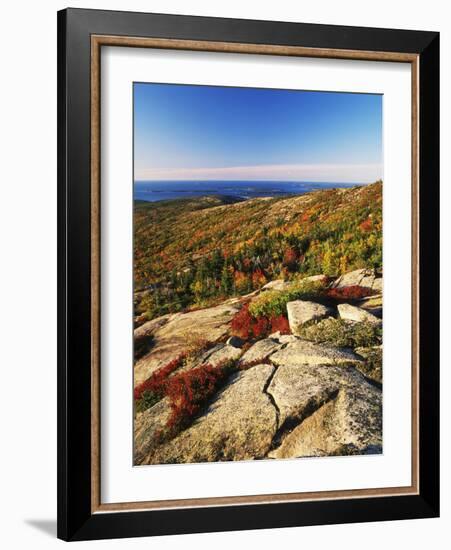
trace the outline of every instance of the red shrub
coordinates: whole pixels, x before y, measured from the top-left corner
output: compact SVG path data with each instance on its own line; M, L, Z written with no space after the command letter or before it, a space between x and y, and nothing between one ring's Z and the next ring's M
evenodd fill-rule
M186 356L186 354L182 354L154 373L146 380L137 386L134 390L134 400L140 399L145 391L149 391L157 395L163 395L168 376L181 366L182 363Z
M245 339L249 338L250 334L250 329L253 318L249 312L248 308L248 304L245 304L237 314L236 313L231 322L231 328L232 334L240 337Z
M298 253L296 249L291 247L289 247L285 249L283 257L283 265L290 271L294 270L296 267L297 262L299 254Z
M242 309L232 318L231 327L232 334L244 339L259 338L264 337L273 332L279 331L283 334L290 334L291 332L287 318L282 315L269 317L261 316L256 318L251 315L248 308L248 303L242 307Z
M269 323L266 317L253 318L253 322L251 326L252 334L253 338L259 338L263 337L268 334L269 330Z
M147 380L134 389L134 399L141 399L144 392L149 391L161 398L168 397L170 402L171 414L165 428L155 435L156 440L162 442L168 438L173 437L179 430L187 427L193 417L210 397L217 391L223 380L230 372L232 366L228 363L221 364L214 367L208 364L202 365L189 371L177 373L172 376L168 376L181 365L186 355L182 354L155 373Z
M171 429L175 428L178 429L186 427L190 420L200 409L207 399L214 394L229 371L228 365L224 364L214 367L208 364L205 364L186 372L174 376L169 379L165 387L165 395L170 398L172 412L167 425Z
M330 298L337 300L356 300L370 296L376 294L370 288L363 287L356 285L340 288L333 288L325 290L325 295Z
M258 268L253 272L252 277L252 283L254 288L259 288L264 285L267 281L267 280L262 270Z
M271 317L270 321L271 325L271 333L280 331L281 334L290 334L291 332L288 320L285 316L281 315L277 316L275 316Z
M232 318L231 327L232 334L244 339L257 338L267 334L270 327L267 317L254 318L250 313L248 309L248 304L245 304L239 312Z
M359 226L361 231L363 232L367 232L371 231L373 226L371 218L368 218L362 222Z

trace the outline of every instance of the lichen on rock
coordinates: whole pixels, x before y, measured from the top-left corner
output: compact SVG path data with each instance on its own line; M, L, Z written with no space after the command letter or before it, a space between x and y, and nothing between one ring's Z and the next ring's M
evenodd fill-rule
M325 344L318 344L304 340L299 339L296 341L288 344L282 349L270 356L270 360L273 364L289 366L306 365L316 366L321 365L354 364L363 362L362 358L355 354L352 350L330 346Z
M330 309L323 305L315 302L303 300L297 300L287 303L287 309L288 319L291 331L294 335L299 335L301 330L304 325L311 322L320 320L330 315Z
M268 388L279 408L281 425L285 424L290 429L281 440L280 445L269 453L270 458L291 458L295 457L366 453L372 448L375 453L382 448L382 394L380 390L367 382L353 367L319 367L313 371L305 366L279 367Z

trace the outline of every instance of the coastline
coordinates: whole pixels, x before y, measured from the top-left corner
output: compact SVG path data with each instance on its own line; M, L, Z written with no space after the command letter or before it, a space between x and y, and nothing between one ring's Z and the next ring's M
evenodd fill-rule
M139 200L147 202L155 202L166 200L185 198L199 198L205 196L216 196L233 197L242 200L246 200L259 197L274 198L301 195L314 191L341 188L347 189L358 186L367 185L362 183L332 182L274 181L233 181L211 180L202 181L186 180L158 180L153 181L134 181L134 200Z

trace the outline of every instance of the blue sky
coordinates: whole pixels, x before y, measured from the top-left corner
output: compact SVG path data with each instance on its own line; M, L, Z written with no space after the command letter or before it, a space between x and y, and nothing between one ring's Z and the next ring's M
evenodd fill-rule
M368 183L382 177L382 95L203 86L134 83L134 158L135 180L209 180L263 180Z

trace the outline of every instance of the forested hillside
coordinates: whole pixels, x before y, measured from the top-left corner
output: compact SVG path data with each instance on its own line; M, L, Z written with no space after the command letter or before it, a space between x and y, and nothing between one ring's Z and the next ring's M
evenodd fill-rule
M302 276L320 274L335 276L360 268L382 268L382 182L377 182L368 186L312 192L301 196L277 198L259 198L237 202L228 197L207 197L150 203L135 201L134 254L135 313L144 320L193 307L206 307L220 302L229 296L246 294L261 287L271 280L280 279L292 280Z

